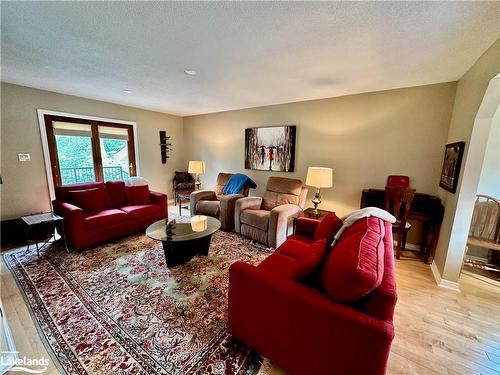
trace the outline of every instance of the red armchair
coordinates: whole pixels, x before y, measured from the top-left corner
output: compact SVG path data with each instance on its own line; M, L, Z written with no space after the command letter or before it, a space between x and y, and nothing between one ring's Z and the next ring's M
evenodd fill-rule
M68 185L56 188L56 199L52 202L54 212L64 217L64 231L68 245L74 248L79 249L93 245L112 239L129 235L143 230L153 222L168 217L167 195L147 190L147 187L130 187L137 192L132 195L123 181L109 181L104 184L102 182Z
M230 267L229 302L229 329L234 336L269 359L275 364L291 374L384 374L391 345L394 335L393 316L396 299L396 293L391 225L381 221L385 235L383 239L383 276L380 284L376 289L354 302L348 303L336 301L329 296L316 277L316 282L296 281L279 273L287 266L278 266L279 272L271 272L268 267L262 267L263 263L271 264L266 260L258 266L237 262ZM307 246L315 235L316 225L313 221L301 219L297 223L296 234L283 245L292 240L296 247L302 242L302 246ZM280 252L280 246L274 254L267 258L278 257L285 259ZM344 232L333 251L334 253L345 237ZM280 264L280 258L271 263Z

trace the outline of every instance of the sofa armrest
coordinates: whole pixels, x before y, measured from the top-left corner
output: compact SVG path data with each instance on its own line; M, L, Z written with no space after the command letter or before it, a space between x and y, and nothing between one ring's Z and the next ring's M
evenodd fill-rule
M165 194L157 192L151 191L150 192L150 201L154 204L160 205L162 217L167 218L168 218L168 196Z
M309 238L313 239L317 226L318 228L319 221L317 220L305 217L300 217L296 219L295 234Z
M79 207L69 203L56 200L52 201L54 213L55 213L65 218L65 222L69 221L77 223L81 223L83 226L84 220L84 210Z
M290 217L302 210L298 205L290 204L284 204L274 208L270 211L270 215L268 233L268 245L271 247L277 247L286 240L288 232L288 228L291 223Z
M245 197L237 200L235 205L234 224L235 230L237 233L241 233L240 226L241 226L240 217L241 213L245 210L250 209L260 209L262 204L262 197Z
M85 236L85 214L83 209L72 204L65 202L55 200L52 202L54 213L63 217L64 219L63 223L64 227L64 234L68 245L78 247L78 241Z
M234 218L235 208L236 202L240 199L244 197L242 194L227 194L229 195L224 195L220 197L220 213L221 229L227 230L233 228L234 224Z
M359 373L384 374L391 343L394 336L393 324L373 318L351 306L334 302L321 292L274 273L268 272L257 267L238 261L229 268L229 304L228 308L230 333L288 372L293 373L329 374L334 373Z
M216 195L214 191L206 190L199 190L191 193L190 198L190 212L191 216L197 215L196 214L196 204L201 200L217 200Z

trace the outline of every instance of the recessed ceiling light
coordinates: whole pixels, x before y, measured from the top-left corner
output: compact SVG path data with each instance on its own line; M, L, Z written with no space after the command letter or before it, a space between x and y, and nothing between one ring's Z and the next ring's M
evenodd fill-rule
M132 92L132 91L128 89L124 89L123 92L123 93L127 94L131 94Z
M187 69L183 71L185 72L185 74L193 76L197 74L197 71L191 69Z

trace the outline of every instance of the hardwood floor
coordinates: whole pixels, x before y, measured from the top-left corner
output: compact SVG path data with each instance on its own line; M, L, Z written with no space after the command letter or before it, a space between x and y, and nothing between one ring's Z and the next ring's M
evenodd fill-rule
M396 337L393 343L388 370L388 374L500 374L500 282L466 271L460 279L461 293L437 287L435 283L429 266L405 253L401 260L396 262L399 300L395 314ZM21 355L34 358L48 355L39 337L23 299L13 279L2 258L0 262L0 294L17 348ZM47 375L59 373L51 361ZM279 369L273 368L269 372L273 374L283 374Z

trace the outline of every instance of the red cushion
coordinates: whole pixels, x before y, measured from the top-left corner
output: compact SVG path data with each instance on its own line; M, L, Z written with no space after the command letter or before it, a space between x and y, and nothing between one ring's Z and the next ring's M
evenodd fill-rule
M297 260L288 256L278 253L274 253L263 260L258 266L258 268L274 273L275 273L290 279L296 280Z
M108 195L106 190L104 186L101 188L97 188L82 190L73 191L69 191L69 196L72 203L77 206L88 212L95 212L100 211L107 207L109 207L111 203Z
M92 214L86 215L85 220L85 225L86 229L94 229L103 227L119 223L127 220L128 218L127 214L121 210L115 209L108 209Z
M351 302L355 301L369 293L380 285L384 271L384 245L383 240L385 233L383 220L373 217L367 217L359 220L350 227L341 237L328 257L326 263L321 272L321 280L329 296L338 301Z
M135 219L144 217L160 213L161 209L159 205L151 204L147 204L149 205L137 205L120 207L120 209L128 214L129 219Z
M288 238L276 251L273 255L266 259L258 266L283 275L294 280L301 280L309 276L320 264L324 256L326 247L326 240L323 239L310 244Z
M276 249L275 253L279 253L291 257L295 259L299 259L300 257L305 256L309 252L309 248L312 242L307 243L299 240L295 238L289 238L284 242Z
M106 187L111 200L113 206L120 206L126 204L127 194L126 196L125 182L117 180L117 181L106 181Z
M335 215L335 213L328 213L319 224L316 229L314 235L313 240L316 241L325 238L327 241L328 246L333 242L334 237L343 224L342 220Z
M312 238L307 237L302 235L297 234L293 234L289 236L288 235L288 239L292 239L298 241L308 244L312 243L313 242Z
M144 205L150 203L150 198L149 189L148 185L143 185L139 186L126 186L126 190L127 202L128 205Z

